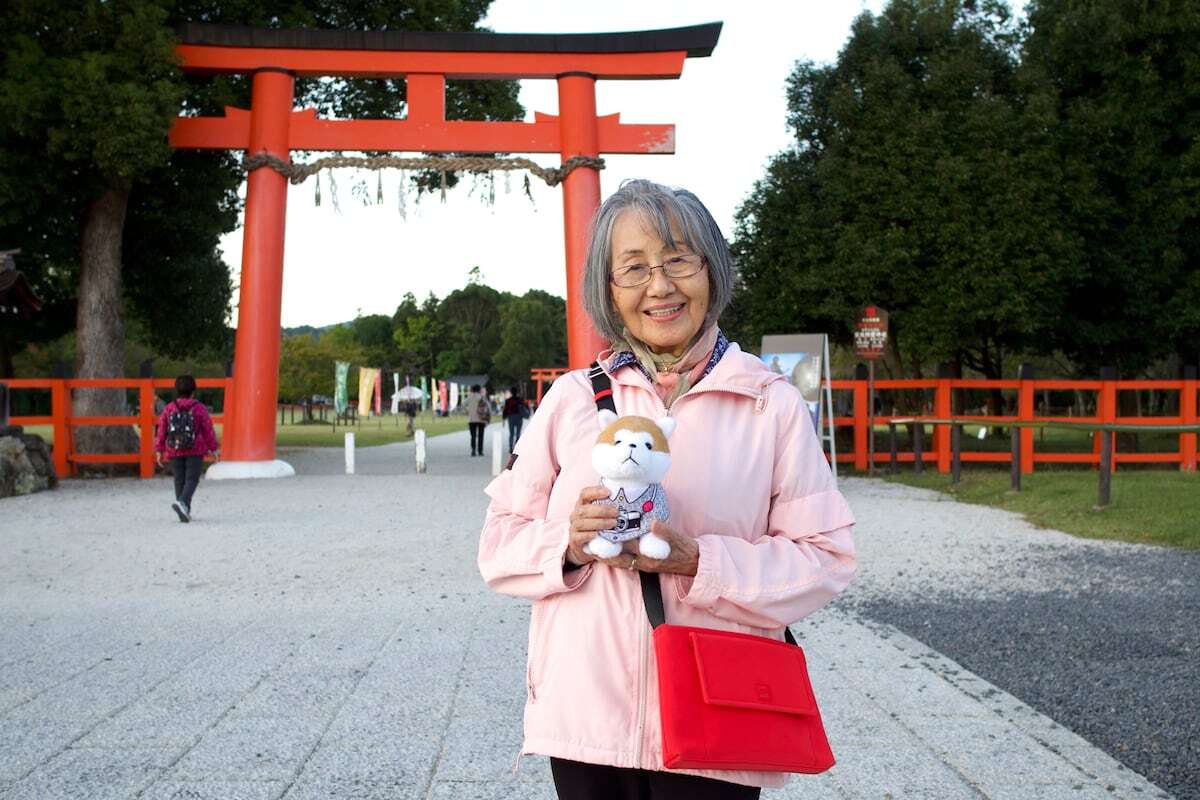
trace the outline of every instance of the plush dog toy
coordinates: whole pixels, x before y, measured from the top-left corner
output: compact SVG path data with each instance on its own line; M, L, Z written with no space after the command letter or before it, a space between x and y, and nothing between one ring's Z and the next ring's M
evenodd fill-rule
M599 414L601 431L592 453L592 463L611 496L594 502L618 507L618 521L615 529L602 531L584 547L585 551L599 558L613 558L621 552L623 542L640 537L639 552L650 558L661 559L669 555L670 547L667 541L651 532L651 522L655 519L666 521L669 515L666 493L660 484L671 463L668 439L675 428L675 422L670 416L655 420L639 416L618 416L611 411L601 410Z

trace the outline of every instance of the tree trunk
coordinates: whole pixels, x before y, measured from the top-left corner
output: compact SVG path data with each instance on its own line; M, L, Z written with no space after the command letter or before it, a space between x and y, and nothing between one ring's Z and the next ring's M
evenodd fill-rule
M0 330L0 378L14 378L13 349L9 340L9 335L7 331Z
M124 377L123 289L121 256L123 231L129 196L129 188L109 185L86 209L81 238L81 264L77 311L76 344L76 376L83 379ZM136 453L140 442L132 426L79 426L74 432L75 450L81 453ZM75 391L72 407L74 416L124 416L128 414L125 389L92 389ZM110 474L115 470L103 469Z

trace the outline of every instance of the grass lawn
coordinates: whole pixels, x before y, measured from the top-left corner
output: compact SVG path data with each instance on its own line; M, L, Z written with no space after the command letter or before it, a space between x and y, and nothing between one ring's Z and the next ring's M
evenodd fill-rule
M1098 473L1092 470L1045 469L1022 477L1020 493L1011 492L1009 470L963 469L961 484L952 486L949 475L928 472L919 476L907 471L886 480L945 492L964 502L988 505L1023 514L1030 523L1086 537L1200 549L1200 473L1187 473L1162 469L1121 469L1112 476L1111 502L1107 508L1097 511Z
M406 432L406 422L404 417L399 417L399 426L395 417L386 416L375 419L361 421L356 425L339 425L336 429L330 424L291 424L277 425L276 444L280 447L343 447L345 433L354 431L356 447L366 447L406 441L412 438ZM425 430L428 437L465 430L468 422L464 414L445 418L424 414L416 417L413 427Z
M339 425L336 429L330 424L277 424L276 445L281 448L294 447L343 447L345 432L355 432L356 447L365 447L406 441L412 438L406 433L405 418L400 416L398 426L396 417L385 416L380 418L360 421L358 425ZM416 417L414 426L425 430L428 436L435 436L467 429L466 417L461 415L444 418L423 414ZM48 444L53 445L53 427L46 425L25 426L25 432L40 435ZM217 433L220 438L222 426L218 425Z

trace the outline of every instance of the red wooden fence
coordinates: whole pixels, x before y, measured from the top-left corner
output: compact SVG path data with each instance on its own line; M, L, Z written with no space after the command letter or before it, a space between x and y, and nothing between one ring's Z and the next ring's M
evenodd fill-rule
M154 412L156 389L174 389L174 380L169 378L69 379L35 379L0 379L0 383L8 386L10 390L47 390L51 396L51 414L47 416L12 416L9 423L15 425L52 425L54 434L53 458L56 471L60 478L75 475L77 464L92 463L138 463L140 477L148 478L154 475L154 437L157 418ZM73 428L88 425L132 425L139 430L139 452L115 454L83 454L75 451ZM138 390L138 414L127 416L74 416L71 407L71 391L86 388L134 389ZM218 388L224 391L223 408L230 408L233 382L231 378L198 378L197 388ZM222 424L227 420L225 414L214 414L213 424Z
M1174 380L1052 380L1032 379L998 380L937 378L917 380L876 380L876 390L932 390L931 413L874 416L875 425L885 425L893 419L943 419L953 417L995 426L1010 422L1054 422L1144 425L1195 425L1199 423L1197 393L1200 382L1193 378ZM853 452L838 454L838 461L852 463L857 470L865 471L868 466L868 401L866 380L833 380L830 385L834 392L852 392L854 415L834 417L835 427L853 427ZM1016 391L1016 415L998 416L969 416L958 413L951 407L955 389L991 390L995 389ZM1179 414L1175 416L1119 416L1118 411L1118 392L1135 390L1179 392ZM1038 452L1035 447L1035 431L1029 427L1020 431L1020 463L1022 473L1032 473L1037 463L1073 463L1100 466L1100 436L1094 437L1091 453ZM1095 392L1095 415L1070 417L1036 415L1035 395L1042 390ZM1199 457L1196 433L1179 433L1179 449L1169 452L1117 452L1114 444L1114 464L1151 463L1178 464L1182 471L1195 471ZM935 424L932 446L922 452L922 461L935 463L939 472L948 473L951 468L951 445L948 425ZM960 454L963 462L989 462L1012 463L1011 452L964 452ZM874 458L876 465L890 460L890 452L877 446ZM898 452L898 461L914 462L913 450Z
M1034 422L1067 420L1075 423L1124 424L1199 424L1198 393L1200 382L1194 378L1175 380L989 380L940 378L916 380L876 380L876 390L932 390L930 414L876 415L875 425L885 426L891 419L942 419L954 416L992 426L1014 421ZM153 476L154 389L173 389L173 379L119 379L101 380L67 379L1 379L11 390L42 390L51 393L51 415L12 417L15 425L53 425L54 432L53 460L60 478L74 474L77 463L137 463L142 478ZM138 415L110 417L85 417L71 415L70 391L83 388L138 389ZM139 429L140 452L123 454L81 454L74 451L72 429L84 425L133 425ZM838 462L852 463L857 470L867 470L867 384L865 380L833 380L832 391L852 393L853 415L834 417L835 426L853 428L853 452L838 453ZM957 389L994 389L1016 391L1016 415L1003 416L966 416L953 413L952 392ZM1134 390L1180 392L1178 416L1118 416L1118 392ZM1035 395L1039 390L1095 392L1095 415L1082 417L1039 416L1035 412ZM1101 437L1095 437L1091 453L1037 452L1034 429L1020 430L1020 457L1022 472L1032 473L1037 463L1073 463L1099 466ZM1179 433L1179 449L1167 453L1114 452L1114 465L1137 463L1178 464L1181 470L1195 471L1199 460L1197 433ZM949 473L951 456L949 425L935 425L932 446L922 453L922 461L935 463L940 472ZM198 378L198 388L218 388L224 390L224 408L230 408L233 386L230 378ZM1011 462L1011 452L964 452L960 455L964 462ZM534 380L552 380L561 370L541 370ZM876 448L875 463L886 463L891 456L884 448ZM912 463L915 454L910 450L898 453L898 461ZM213 416L216 424L225 422L224 414Z

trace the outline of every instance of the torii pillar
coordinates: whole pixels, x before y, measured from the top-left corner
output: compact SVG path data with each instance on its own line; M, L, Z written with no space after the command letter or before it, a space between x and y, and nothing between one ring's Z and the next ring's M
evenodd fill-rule
M624 125L617 114L597 117L595 87L598 79L678 79L687 56L710 56L720 34L721 22L686 28L628 33L568 35L280 30L195 24L182 27L177 51L185 72L197 74L252 74L251 110L227 108L224 117L179 117L169 137L174 147L243 150L289 161L291 150L511 153L558 153L562 159L611 153L673 154L673 125ZM208 470L209 478L280 477L295 474L290 465L274 458L287 180L269 167L253 169L248 179L232 397L227 397L224 460ZM582 306L583 265L590 222L600 202L599 173L583 166L566 176L563 197L567 284L568 357L571 368L585 367L608 344L596 333ZM446 79L553 79L558 85L559 116L536 113L534 123L445 120ZM313 110L293 111L295 77L405 78L407 85L407 118L400 120L321 120Z

